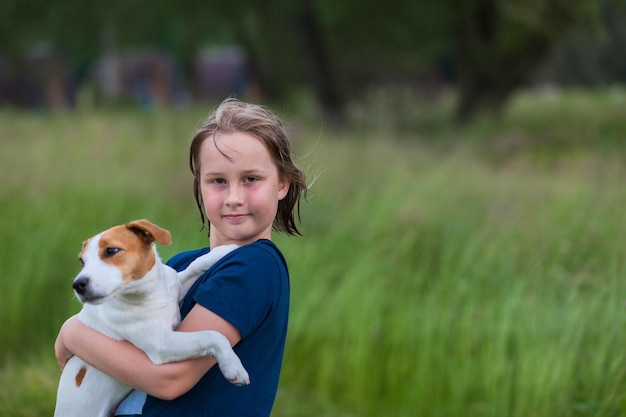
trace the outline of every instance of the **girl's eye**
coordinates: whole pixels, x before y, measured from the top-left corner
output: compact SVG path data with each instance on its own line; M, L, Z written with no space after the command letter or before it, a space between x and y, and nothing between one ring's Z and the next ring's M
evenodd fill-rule
M244 178L244 182L249 183L251 183L257 181L257 178L252 176L251 176Z
M226 181L222 178L216 178L211 181L214 185L215 184L221 185L226 183Z

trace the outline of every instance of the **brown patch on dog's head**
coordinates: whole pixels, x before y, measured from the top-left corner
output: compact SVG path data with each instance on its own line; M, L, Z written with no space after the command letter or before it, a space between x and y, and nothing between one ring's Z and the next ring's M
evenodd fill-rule
M75 382L77 387L79 387L81 386L87 371L87 368L84 366L80 368L75 377Z
M151 244L156 241L165 245L171 243L171 236L168 231L157 226L146 220L139 220L123 225L114 227L103 232L100 238L98 250L99 256L103 261L118 268L121 272L123 281L128 282L138 280L147 274L154 266L156 259L156 255Z

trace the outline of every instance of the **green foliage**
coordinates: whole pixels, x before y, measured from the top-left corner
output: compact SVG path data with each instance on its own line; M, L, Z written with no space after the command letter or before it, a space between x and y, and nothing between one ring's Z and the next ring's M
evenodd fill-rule
M360 131L339 132L293 123L296 150L315 183L310 203L303 208L304 238L275 237L289 262L292 279L291 320L281 385L274 416L335 416L605 416L625 413L626 363L623 356L626 293L624 256L626 145L623 141L625 101L618 96L571 93L542 100L529 94L518 97L507 115L495 125L481 119L462 129L448 126L450 107L418 109L431 117L390 113L370 118ZM207 244L192 199L190 177L186 165L186 145L205 109L192 108L186 111L43 114L0 113L0 172L4 179L0 194L0 263L6 273L0 283L0 349L0 416L49 416L58 375L51 350L54 337L63 319L80 308L72 296L70 282L78 268L75 258L83 239L105 227L144 216L173 231L173 246L158 248L164 259L182 250Z

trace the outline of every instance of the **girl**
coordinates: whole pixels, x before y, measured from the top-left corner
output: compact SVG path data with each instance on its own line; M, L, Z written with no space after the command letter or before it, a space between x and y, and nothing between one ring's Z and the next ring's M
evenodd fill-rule
M173 257L167 264L178 270L186 268L192 260L217 246L234 243L242 246L225 256L192 287L181 304L182 321L177 331L217 330L228 338L250 375L251 385L240 387L230 384L220 373L214 358L207 357L155 366L144 353L127 342L113 340L86 326L73 316L62 326L55 345L56 356L61 368L74 353L102 371L136 389L118 408L117 415L170 416L269 416L276 394L286 337L289 302L289 277L285 259L271 239L273 229L292 235L300 235L296 222L299 218L300 199L308 193L304 174L292 161L289 144L281 121L263 107L244 103L234 99L227 99L208 118L194 136L190 148L190 167L194 177L194 195L203 225L208 224L210 247L182 253Z

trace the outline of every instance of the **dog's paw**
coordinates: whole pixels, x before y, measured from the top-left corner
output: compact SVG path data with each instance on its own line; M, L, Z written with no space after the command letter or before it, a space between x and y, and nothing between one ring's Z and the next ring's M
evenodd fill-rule
M229 244L216 247L212 249L207 253L197 258L183 271L179 272L179 278L183 283L192 278L197 278L197 276L203 273L215 264L220 259L232 251L238 248L240 246L233 244Z
M221 359L218 363L221 371L224 376L227 380L233 384L241 386L242 385L250 385L250 378L246 370L237 355L233 353L226 358Z

